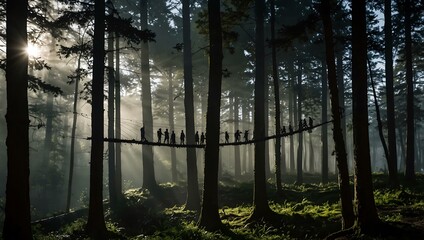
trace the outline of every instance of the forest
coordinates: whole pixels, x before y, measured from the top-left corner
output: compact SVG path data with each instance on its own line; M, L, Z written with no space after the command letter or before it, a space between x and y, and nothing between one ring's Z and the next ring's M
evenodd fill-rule
M417 0L154 0L0 0L0 222L0 239L290 239L424 239L424 125L420 123L424 117L424 1Z

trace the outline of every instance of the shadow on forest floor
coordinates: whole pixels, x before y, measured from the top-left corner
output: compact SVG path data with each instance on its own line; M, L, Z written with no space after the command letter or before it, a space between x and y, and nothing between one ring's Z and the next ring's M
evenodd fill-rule
M143 189L131 189L125 193L126 201L119 211L113 213L106 208L106 216L110 239L323 239L329 234L340 229L340 211L338 187L335 182L323 185L314 183L320 181L320 175L305 175L306 183L301 185L289 184L284 184L282 194L276 194L273 184L269 183L268 197L271 208L278 214L279 218L272 222L261 222L249 223L245 220L250 216L252 210L253 182L237 182L228 177L224 177L220 182L219 191L220 215L227 231L210 233L197 227L198 213L194 211L186 211L183 206L186 193L184 184L161 184L159 190L153 194ZM396 189L391 189L385 184L387 176L380 174L374 174L375 199L380 217L384 222L381 228L376 227L376 233L368 236L359 235L350 235L348 239L420 239L424 239L424 175L418 175L416 184L409 186L405 184ZM86 219L81 217L64 225L59 230L46 232L41 224L35 226L36 239L87 239L83 229ZM287 176L286 181L290 182L295 176Z

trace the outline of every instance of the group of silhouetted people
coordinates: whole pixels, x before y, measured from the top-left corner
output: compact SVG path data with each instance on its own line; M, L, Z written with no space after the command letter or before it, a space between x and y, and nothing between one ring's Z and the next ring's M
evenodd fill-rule
M241 139L242 131L238 130L236 130L236 132L234 134L234 142L236 143L241 141ZM243 139L244 137L244 142L250 141L249 140L249 132L250 131L246 130L244 132ZM229 143L229 139L230 137L228 131L225 131L224 135L225 139L225 143Z
M308 129L309 134L310 133L312 132L313 124L313 120L310 116L309 119L309 124L306 119L306 118L302 120L302 119L299 121L298 130L301 131L304 129ZM288 128L288 134L285 126L282 127L281 132L282 135L285 136L289 134L293 134L294 129L290 122Z
M173 129L170 133L168 129L165 129L164 133L160 127L157 131L157 143L172 144L177 144L176 139L176 135ZM206 140L206 135L203 131L199 137L199 134L197 130L194 137L195 141L195 144L204 144ZM184 146L186 139L186 135L183 130L181 130L180 137L180 144ZM141 137L141 141L143 142L147 142L147 140L145 136L145 130L143 126L140 130ZM162 143L162 136L164 137Z

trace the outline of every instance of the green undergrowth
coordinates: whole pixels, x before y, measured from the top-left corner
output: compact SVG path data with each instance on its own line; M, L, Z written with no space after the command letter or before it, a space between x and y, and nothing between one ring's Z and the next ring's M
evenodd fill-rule
M225 227L221 232L208 232L198 227L197 223L199 216L198 212L184 209L185 185L166 184L161 185L159 189L153 192L141 189L130 189L125 194L125 203L117 211L113 212L106 210L106 217L109 239L116 239L227 239L246 239L250 240L263 239L323 239L330 233L340 230L341 226L340 219L341 217L338 186L335 182L323 185L311 182L299 185L284 183L282 193L276 193L271 182L268 187L268 196L271 209L279 215L272 221L260 221L252 222L248 220L252 212L253 183L239 183L235 181L220 181L219 199L220 207L219 212L222 222ZM418 175L416 184L412 185L401 184L399 188L393 189L383 183L387 176L381 175L375 175L375 202L381 219L385 222L395 225L410 227L414 231L424 231L422 217L424 213L424 192L422 188L424 181L424 175ZM78 219L64 226L57 231L46 233L40 229L36 229L36 239L88 239L84 230L86 219ZM366 238L365 235L356 238ZM383 237L375 239L387 239Z

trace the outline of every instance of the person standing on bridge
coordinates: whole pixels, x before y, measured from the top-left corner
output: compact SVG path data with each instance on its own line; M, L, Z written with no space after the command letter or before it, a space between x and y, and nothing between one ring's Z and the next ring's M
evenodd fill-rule
M205 144L205 140L206 138L204 133L202 131L200 138L200 142L201 144Z
M248 134L248 130L245 130L244 134L244 138L245 142L248 142L249 140Z
M161 128L159 128L159 130L157 132L158 143L161 143L161 138L163 134L161 130Z
M228 131L225 131L225 143L229 143L229 136Z
M176 144L176 135L174 131L172 129L170 144Z
M164 133L164 143L165 143L169 144L169 132L167 128Z
M145 130L144 126L140 128L141 141L143 142L147 142L146 138L145 137Z
M313 124L313 120L310 116L309 118L309 128L308 132L311 133L312 132Z
M286 135L286 128L284 125L282 128L281 134L284 136Z
M180 136L180 144L183 145L185 144L185 134L183 130L182 129Z
M198 131L196 131L195 136L195 142L198 146L200 139L199 140L199 135Z
M238 130L237 129L234 135L235 135L235 142L239 142L240 140L240 131Z

